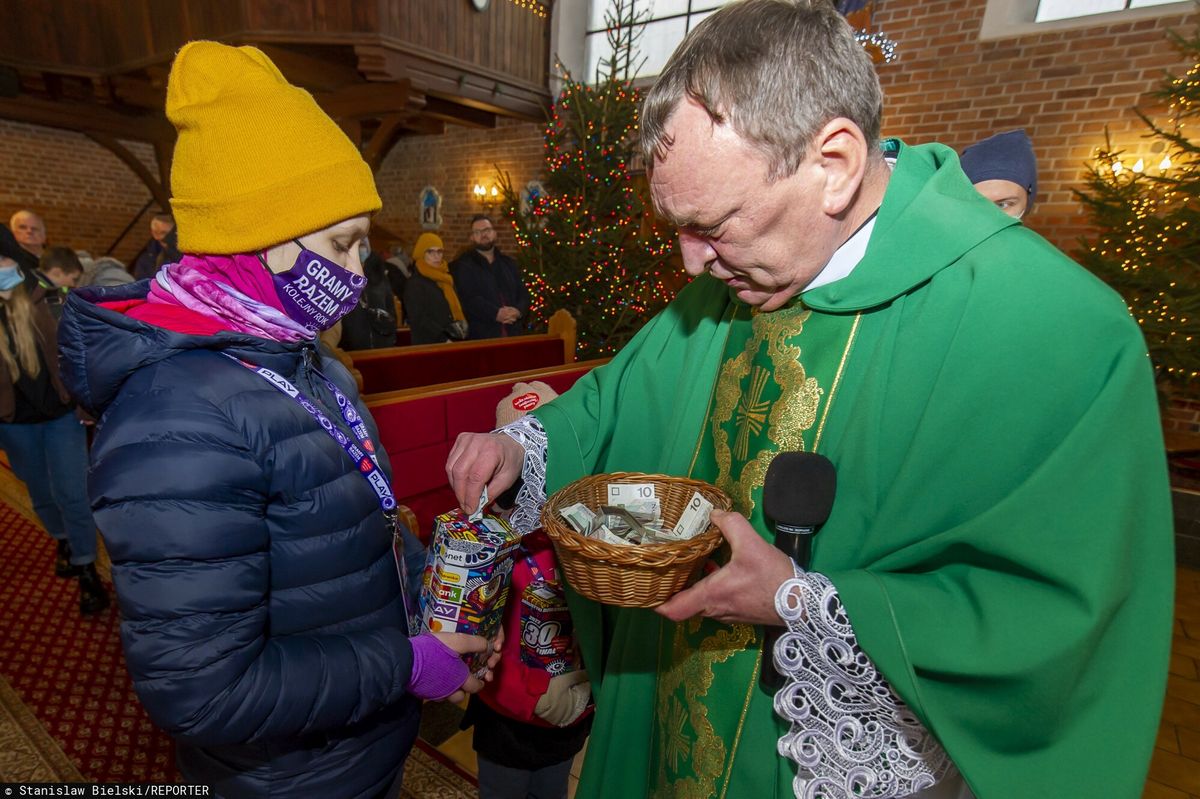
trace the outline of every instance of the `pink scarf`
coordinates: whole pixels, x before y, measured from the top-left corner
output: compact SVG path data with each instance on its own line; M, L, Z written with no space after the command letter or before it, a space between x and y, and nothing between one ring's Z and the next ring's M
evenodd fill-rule
M163 266L152 282L147 303L181 306L215 320L230 330L279 341L294 342L311 338L312 334L285 314L274 287L270 273L254 254L229 255L184 255L180 262Z

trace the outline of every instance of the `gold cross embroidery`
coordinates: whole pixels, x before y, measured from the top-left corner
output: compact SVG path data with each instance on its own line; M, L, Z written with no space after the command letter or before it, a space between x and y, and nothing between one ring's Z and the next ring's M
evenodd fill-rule
M685 729L688 718L686 711L680 702L672 697L669 713L666 747L666 754L670 770L679 774L681 762L685 764L689 762L691 755L691 740Z
M736 409L736 424L738 428L738 435L735 445L735 456L740 460L745 460L748 454L749 439L751 432L757 436L762 430L771 403L761 399L769 376L768 372L760 366L755 366L748 392L740 397Z

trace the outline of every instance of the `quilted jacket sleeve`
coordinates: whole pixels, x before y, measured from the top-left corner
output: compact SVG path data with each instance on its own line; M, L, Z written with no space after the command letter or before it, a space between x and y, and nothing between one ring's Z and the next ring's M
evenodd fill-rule
M271 564L266 520L267 478L243 431L210 401L184 386L150 388L110 407L94 448L88 488L96 518L113 562L113 576L123 616L121 637L135 689L152 719L171 734L196 745L211 746L287 737L339 728L368 716L403 697L411 669L411 649L404 631L393 627L333 634L271 637L267 626Z

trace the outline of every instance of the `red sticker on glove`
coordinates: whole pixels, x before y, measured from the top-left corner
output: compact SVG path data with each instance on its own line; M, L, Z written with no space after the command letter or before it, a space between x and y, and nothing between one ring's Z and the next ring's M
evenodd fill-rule
M519 411L529 411L537 407L539 403L539 395L535 392L529 392L513 399L512 404L513 408Z

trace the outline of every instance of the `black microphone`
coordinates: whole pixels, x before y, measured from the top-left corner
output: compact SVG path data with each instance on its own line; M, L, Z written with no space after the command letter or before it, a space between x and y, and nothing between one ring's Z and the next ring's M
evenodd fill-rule
M807 569L811 560L812 541L819 527L826 521L831 511L836 491L836 473L832 463L822 455L808 452L785 452L776 456L768 466L763 485L763 511L766 518L775 522L775 546L802 568ZM765 630L759 685L772 694L783 688L784 680L774 667L773 652L775 644L785 628L772 626Z

